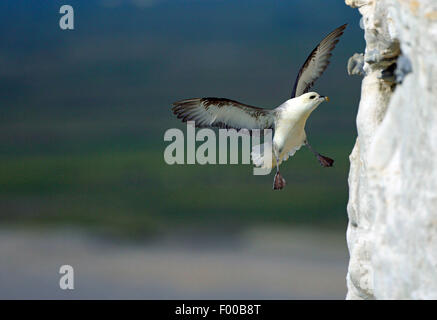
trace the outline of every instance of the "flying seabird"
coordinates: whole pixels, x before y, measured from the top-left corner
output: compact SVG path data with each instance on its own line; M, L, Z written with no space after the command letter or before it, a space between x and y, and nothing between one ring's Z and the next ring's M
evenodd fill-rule
M277 167L273 185L274 190L282 189L286 183L279 171L279 165L295 153L302 145L306 145L317 158L323 167L331 167L335 161L331 158L323 156L312 148L308 141L305 131L306 121L313 110L324 101L329 101L328 97L322 96L315 92L308 92L315 82L324 72L330 61L331 54L348 24L344 24L327 35L310 54L301 68L297 76L290 99L281 104L276 108L271 110L248 105L232 100L224 98L196 98L183 100L173 103L172 112L184 122L189 121L194 121L196 127L212 127L240 129L274 129L272 150L273 154L269 163L264 163L263 148L253 149L252 154L253 163L258 167L270 168Z

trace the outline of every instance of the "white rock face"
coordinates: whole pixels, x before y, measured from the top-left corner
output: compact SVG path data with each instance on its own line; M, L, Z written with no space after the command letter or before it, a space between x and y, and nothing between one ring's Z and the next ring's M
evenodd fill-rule
M350 256L347 299L437 299L437 0L346 0L346 4L358 8L363 17L365 31L366 49L364 56L364 78L362 83L361 100L357 117L358 139L350 157L351 166L349 177L350 193L348 207L349 222L347 237ZM395 77L403 83L395 83Z

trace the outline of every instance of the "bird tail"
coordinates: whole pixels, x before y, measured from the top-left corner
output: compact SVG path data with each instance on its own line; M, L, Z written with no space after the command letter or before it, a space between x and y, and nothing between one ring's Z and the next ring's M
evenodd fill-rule
M272 150L272 143L270 142L265 142L265 143L253 146L251 154L253 163L256 167L260 167L265 169L269 169L273 168L276 164L275 158L274 158ZM266 150L270 152L270 158L267 153L266 155Z
M253 163L256 167L260 167L266 169L273 169L276 165L276 159L273 153L272 144L271 142L266 142L259 145L253 146L251 154ZM286 153L282 155L279 160L279 164L291 157L300 149L303 144L296 146ZM269 158L265 151L269 150L271 154Z

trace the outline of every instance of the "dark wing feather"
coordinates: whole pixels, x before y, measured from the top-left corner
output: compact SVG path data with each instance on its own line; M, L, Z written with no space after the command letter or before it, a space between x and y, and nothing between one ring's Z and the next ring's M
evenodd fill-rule
M304 93L308 92L315 82L323 73L329 64L332 50L334 49L345 29L348 24L344 24L336 29L326 36L310 54L301 68L296 79L291 97L292 98L302 95Z
M180 101L173 103L172 112L184 122L191 121L195 121L195 127L214 127L240 129L262 129L273 128L274 120L274 111L247 105L229 99L221 98L194 98Z

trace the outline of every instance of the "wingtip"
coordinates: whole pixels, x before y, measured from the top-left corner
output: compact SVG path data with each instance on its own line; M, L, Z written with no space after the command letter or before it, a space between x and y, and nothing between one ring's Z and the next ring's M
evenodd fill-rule
M180 105L183 100L177 100L179 101L174 101L176 102L171 103L172 107L173 108L179 105Z
M348 25L348 23L346 23L344 24L339 27L338 26L338 30L340 30L342 34Z
M338 38L341 37L343 35L346 28L348 24L349 23L346 23L342 25L335 29L331 34L336 36L334 37Z
M338 27L331 32L331 34L337 34L342 35L348 24L349 23L346 23Z
M179 100L172 103L173 108L174 107L175 107L183 103L185 101L183 100Z
M173 106L175 106L191 102L196 102L201 100L203 98L191 98L187 99L179 100L177 101L172 103Z

